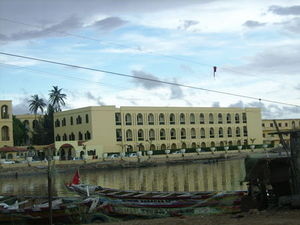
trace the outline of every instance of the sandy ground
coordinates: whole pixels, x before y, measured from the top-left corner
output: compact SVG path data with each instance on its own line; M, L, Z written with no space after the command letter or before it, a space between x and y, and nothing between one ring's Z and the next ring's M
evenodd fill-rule
M255 211L231 215L232 214L222 215L198 216L184 217L182 218L174 217L159 219L137 220L133 220L122 222L104 223L98 224L101 225L105 224L110 225L300 225L300 209L295 209L293 210L283 210L261 211L263 212Z

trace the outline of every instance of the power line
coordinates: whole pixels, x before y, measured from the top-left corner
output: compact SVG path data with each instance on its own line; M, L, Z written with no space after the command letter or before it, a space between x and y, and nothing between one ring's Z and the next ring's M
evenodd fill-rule
M167 58L179 61L182 61L191 63L205 66L210 67L216 66L217 65L205 64L207 63L202 63L198 61L187 59L182 59L184 58L169 55L157 53L153 51L145 51L139 47L135 48L128 46L112 42L105 42L99 39L93 38L83 35L79 35L63 31L55 31L55 30L51 32L53 32L66 35L71 36L78 38L83 39L94 41L102 43L108 43L116 46L130 48L142 53L147 53ZM26 23L6 18L0 17L0 21L1 20L12 23L22 25L36 28L43 29L44 27L36 25ZM217 66L221 69L225 71L230 71L228 72L241 74L252 77L256 75L230 69L223 67L221 67Z
M13 54L10 53L0 52L0 54L8 56L15 57L32 60L48 63L74 68L92 71L96 72L100 72L110 74L117 76L143 80L159 83L175 86L178 86L188 88L205 91L212 92L220 94L233 96L237 97L246 98L254 100L261 101L278 104L292 106L296 107L300 107L300 105L293 104L287 103L271 100L265 99L249 96L238 94L215 90L204 88L189 85L174 83L176 82L170 82L164 81L148 78L121 73L105 70L88 67L71 64L64 63L55 61L37 58L32 57Z

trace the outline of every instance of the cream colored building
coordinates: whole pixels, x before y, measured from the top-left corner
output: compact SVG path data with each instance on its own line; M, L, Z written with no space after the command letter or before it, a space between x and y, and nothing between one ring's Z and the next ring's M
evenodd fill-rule
M21 115L16 115L16 118L20 120L25 126L27 133L25 139L25 145L30 145L31 143L32 134L33 130L38 124L39 118L40 120L41 115L27 114L23 114Z
M8 146L13 146L13 129L12 106L12 101L10 100L1 100L0 103L0 108L1 112L0 119L0 147L7 145Z
M267 119L269 120L264 119L266 120L262 120L263 140L264 143L274 145L274 147L278 146L279 143L280 145L280 140L279 135L275 134L271 134L277 132L277 130L274 122L273 119ZM276 119L276 122L280 131L287 131L293 129L300 128L300 119ZM289 144L290 138L288 134L284 134L283 137L287 144Z
M101 156L105 152L125 152L143 150L159 150L203 147L209 147L231 145L258 144L262 144L261 112L259 108L217 108L183 107L123 107L117 108L114 106L94 106L59 112L54 114L55 139L57 147L69 142L84 141L82 146L73 146L67 150L69 155L73 157L78 157L79 153L94 151L96 155Z

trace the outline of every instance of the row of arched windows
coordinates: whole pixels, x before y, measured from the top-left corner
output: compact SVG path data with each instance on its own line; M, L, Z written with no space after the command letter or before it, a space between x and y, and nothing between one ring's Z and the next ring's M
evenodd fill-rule
M217 129L213 128L209 128L209 133L207 136L205 130L206 129L202 128L199 130L198 138L218 138L216 137L222 138L226 136L227 137L233 137L233 135L237 137L241 137L243 131L243 135L245 138L248 134L247 133L247 128L248 127L244 126L241 131L241 127L236 127L234 131L236 132L233 134L233 129L229 127L225 129L221 127ZM197 137L196 130L195 128L191 128L189 134L189 136L187 136L187 129L185 128L181 128L178 135L176 129L172 128L169 132L169 136L171 140L176 139L196 139ZM139 129L137 132L137 140L140 141L144 141L149 140L151 141L156 139L155 130L151 128L148 132L147 139L145 133L144 129ZM166 140L167 136L167 134L166 129L163 128L159 130L158 139L161 140ZM125 133L126 137L125 138L126 141L133 141L133 132L131 129L127 129ZM117 141L122 141L122 130L117 128L116 133L116 137Z
M213 113L209 113L207 118L206 118L204 113L200 113L198 116L198 121L201 125L206 123L211 124L221 124L225 123L229 124L234 123L245 123L247 122L247 118L246 113L242 113L242 118L239 113L235 113L233 119L233 115L229 113L226 114L226 118L225 119L223 114L219 113L217 114L217 118L215 118ZM156 124L155 121L154 117L155 118L153 113L149 113L147 116L146 121L143 114L142 113L138 113L136 117L136 124L139 125L153 125L155 124L164 125L168 122L166 122L165 114L161 113L158 116L158 120ZM126 115L125 113L125 125L132 125L133 123L133 119L131 114L127 113ZM179 117L179 123L181 124L185 124L187 123L186 114L180 112ZM171 113L168 118L169 124L174 125L172 124L176 124L177 119L175 114ZM196 122L196 117L195 113L190 113L189 116L189 123L191 124L195 124ZM115 117L116 125L121 125L121 114L116 112Z
M29 130L30 126L29 125L29 121L28 120L24 120L23 123L26 129ZM33 120L32 123L32 128L36 128L38 125L38 120Z
M61 120L57 119L55 121L55 127L65 126L67 125L67 121L65 117ZM77 125L78 124L82 124L82 118L79 114L75 119ZM74 121L73 116L71 116L69 121L70 125L74 125ZM85 123L89 123L89 116L87 113L85 116Z
M84 140L89 140L91 139L91 135L89 131L88 131L83 134L82 132L78 132L77 140L75 135L72 131L72 133L68 135L65 133L61 136L58 134L56 135L55 140L58 141L67 141Z
M7 105L3 105L2 107L1 105L1 119L9 119L8 106Z

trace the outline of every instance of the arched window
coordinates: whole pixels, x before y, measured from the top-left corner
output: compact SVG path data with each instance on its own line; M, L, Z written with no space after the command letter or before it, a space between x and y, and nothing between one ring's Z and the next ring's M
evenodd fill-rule
M196 114L192 113L190 115L190 124L195 124L195 115Z
M206 148L206 143L204 142L201 143L201 148Z
M73 132L69 135L69 140L71 141L75 140L75 136Z
M200 116L200 124L204 124L205 122L205 118L203 113L201 113Z
M159 116L159 123L160 125L164 125L165 123L165 118L164 114L160 113Z
M89 123L89 115L87 113L85 116L86 123Z
M78 135L78 140L83 140L83 136L81 132L79 132Z
M240 137L241 135L240 128L238 126L236 129L236 137Z
M166 138L166 134L165 129L160 129L160 140L165 140Z
M227 113L226 119L228 124L232 123L231 122L231 114Z
M116 129L116 140L118 141L122 141L122 130L120 129Z
M171 148L173 150L177 149L177 145L174 143L172 143Z
M78 116L77 116L76 120L76 124L81 124L82 123L82 119L80 115Z
M186 139L186 131L183 127L181 130L181 139Z
M73 125L73 117L71 115L70 120L70 125Z
M236 113L235 116L235 123L239 123L240 121L240 117L238 113Z
M238 146L242 145L241 142L241 140L238 140L237 143Z
M292 128L294 129L296 126L295 121L292 121Z
M247 123L247 117L246 113L242 113L242 117L243 123Z
M140 112L137 116L137 125L143 125L143 116Z
M209 115L209 124L213 124L214 122L213 114L211 112Z
M248 136L247 127L245 126L243 126L243 134L245 137Z
M128 141L132 141L132 131L130 129L126 131L126 140Z
M185 124L185 115L186 114L182 113L180 115L180 124Z
M205 130L206 129L202 128L200 130L200 136L201 138L205 138Z
M1 119L9 119L8 108L8 106L7 105L3 105L1 108Z
M156 149L155 145L153 144L150 145L150 150L152 151Z
M154 116L151 112L148 116L148 124L150 125L154 125Z
M195 139L196 137L196 132L195 128L191 128L191 139Z
M1 136L2 141L9 141L10 137L9 139L9 127L7 126L3 126L1 129L1 134L2 138Z
M144 131L141 129L139 129L138 132L138 141L144 141Z
M223 118L221 113L219 113L218 116L218 124L222 124L223 122Z
M161 145L161 150L166 150L166 145L164 144Z
M223 138L223 128L220 127L219 130L219 137L222 138Z
M57 141L61 141L61 139L60 135L57 134L55 140Z
M175 116L172 112L170 115L170 124L173 125L175 124Z
M116 125L121 125L121 113L117 112L119 113L115 113L115 121Z
M64 117L62 120L62 126L66 126L66 119Z
M67 141L67 136L65 132L63 136L63 141Z
M176 139L176 131L173 127L170 131L171 140L172 139Z
M151 140L155 140L155 133L153 129L150 129L149 132L149 139Z
M214 138L214 128L210 128L210 138Z
M89 131L88 130L85 134L85 140L90 140L91 139L91 135Z
M230 140L228 143L229 146L232 146L233 144L232 140L231 142Z
M210 146L213 147L215 147L215 142L211 142Z
M33 128L37 128L38 125L38 121L37 120L33 120L32 125Z
M132 118L130 114L128 112L125 116L125 121L126 125L132 125Z
M227 135L228 137L232 137L232 131L231 127L228 127L227 131Z
M224 147L224 142L222 140L220 143L221 148L222 147Z

